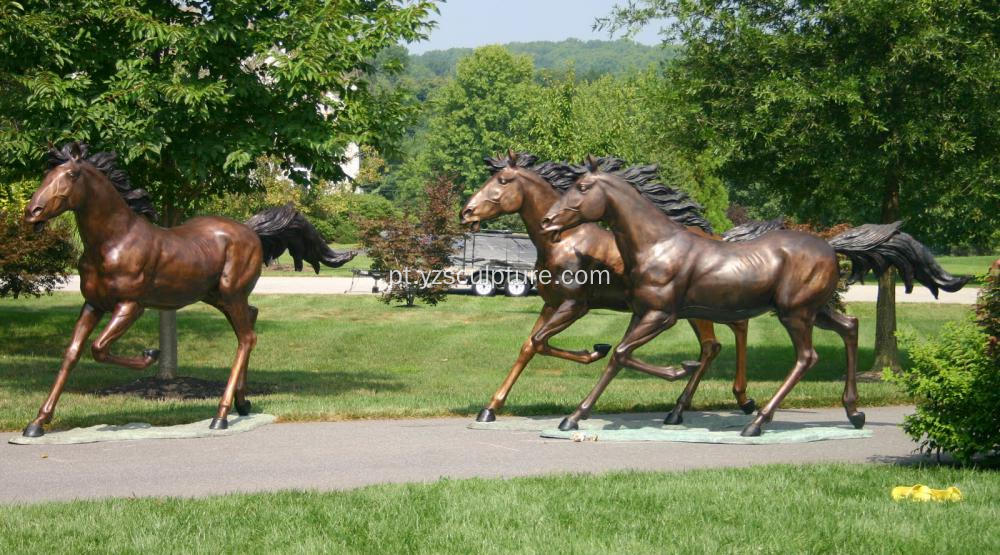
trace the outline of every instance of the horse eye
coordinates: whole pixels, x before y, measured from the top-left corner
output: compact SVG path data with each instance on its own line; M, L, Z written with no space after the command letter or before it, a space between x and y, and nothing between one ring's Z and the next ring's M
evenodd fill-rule
M498 178L498 180L501 185L505 185L509 183L509 180L502 178Z

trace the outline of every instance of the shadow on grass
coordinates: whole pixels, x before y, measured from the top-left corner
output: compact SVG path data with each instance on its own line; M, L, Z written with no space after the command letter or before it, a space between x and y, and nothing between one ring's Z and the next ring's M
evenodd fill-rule
M270 370L258 380L251 366L248 376L248 386L252 392L255 386L268 390L275 394L324 397L337 396L359 391L390 391L397 392L409 389L405 383L390 374L361 371L333 371L311 372L296 370ZM56 366L46 359L36 359L27 361L0 361L0 388L21 395L36 395L40 401L49 390L55 378ZM81 365L71 374L64 391L79 394L89 394L98 389L130 383L141 377L149 375L151 370L140 372L91 363ZM210 380L222 381L228 378L228 369L202 366L184 366L178 374Z

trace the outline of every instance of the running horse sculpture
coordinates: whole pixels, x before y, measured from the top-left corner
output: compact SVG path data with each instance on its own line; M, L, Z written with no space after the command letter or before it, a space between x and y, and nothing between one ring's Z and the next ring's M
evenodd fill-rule
M566 272L607 270L611 280L607 283L582 283L557 279L537 285L544 303L542 311L508 375L485 408L477 415L477 421L494 421L496 412L503 407L514 384L535 353L588 364L603 358L612 346L604 344L594 345L594 351L568 351L551 346L547 341L587 314L591 308L604 308L622 311L629 310L624 265L612 233L594 224L584 224L567 231L558 243L541 230L541 219L546 212L583 172L579 167L551 162L536 164L537 158L531 154L509 152L505 158L484 158L493 175L469 200L461 212L462 223L476 229L480 224L504 214L519 213L538 252L536 268L558 278ZM686 225L688 230L706 237L721 238L712 234L710 225L701 217L698 206L685 194L652 182L656 176L656 166L640 166L622 170L619 174L650 195L658 209L669 217ZM676 404L682 408L688 406L700 379L720 350L712 321L690 319L701 348L699 366ZM746 397L746 321L729 322L736 338L738 364L732 390L741 409L748 414L755 410L755 401ZM683 372L670 367L661 367L630 359L626 366L672 381L683 376ZM741 237L745 239L770 230L775 223L768 222L742 231ZM599 163L604 171L619 171L625 163L613 158L602 158ZM678 411L674 418L679 422L682 414Z
M84 247L78 268L85 302L51 392L34 419L23 431L23 436L41 437L72 369L79 360L84 343L105 313L112 314L109 322L92 346L93 359L141 371L157 361L159 351L147 348L138 358L112 355L109 348L140 317L146 308L176 309L202 300L222 311L237 335L238 351L211 429L226 429L228 413L233 404L240 415L249 414L250 403L244 396L249 355L256 343L254 328L258 310L247 302L261 271L261 263L273 260L288 248L298 270L305 258L318 273L320 263L335 268L352 259L355 253L338 253L330 250L310 223L290 205L262 212L244 224L222 217L197 217L169 230L154 225L144 216L157 217L145 190L132 188L125 173L114 165L115 153L87 154L87 146L75 142L50 152L49 170L25 210L25 221L39 229L45 222L68 210L73 210Z
M957 291L971 278L950 276L936 262L927 248L899 229L900 222L885 225L867 224L849 230L827 241L803 232L778 230L741 244L713 241L690 232L661 213L628 182L614 174L601 171L595 159L588 157L586 173L551 207L542 222L542 230L556 240L562 232L586 222L604 221L611 227L631 282L630 299L634 313L631 323L595 387L572 414L561 422L560 430L577 429L579 419L586 417L607 385L628 361L633 351L673 325L678 318L701 318L721 322L741 321L773 310L788 332L796 350L796 362L785 382L742 432L742 436L758 436L790 390L819 359L812 345L813 325L838 332L846 346L847 370L843 402L849 421L857 428L864 426L865 414L857 410L856 367L858 319L835 312L830 305L839 276L837 253L847 256L852 262L851 282L861 279L870 269L879 275L891 265L899 269L909 293L916 278L937 296L938 290Z

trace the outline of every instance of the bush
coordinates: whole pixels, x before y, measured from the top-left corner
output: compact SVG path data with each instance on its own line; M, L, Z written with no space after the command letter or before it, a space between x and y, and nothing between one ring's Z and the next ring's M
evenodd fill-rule
M359 221L367 221L396 218L400 216L391 201L379 195L348 192L337 192L320 196L305 206L306 214L327 241L342 243L356 243L360 240Z
M11 296L16 298L22 295L39 296L43 293L49 293L58 285L65 282L67 277L67 269L76 261L76 250L71 240L71 227L61 222L50 222L39 234L22 224L20 211L0 211L0 298Z
M917 413L905 417L903 429L920 444L921 452L947 452L963 463L969 463L977 455L986 455L1000 451L1000 358L991 341L998 319L998 279L996 275L990 277L981 293L975 318L971 314L967 321L949 324L935 341L918 342L912 332L900 334L901 343L909 349L911 366L890 379L898 383L917 399Z

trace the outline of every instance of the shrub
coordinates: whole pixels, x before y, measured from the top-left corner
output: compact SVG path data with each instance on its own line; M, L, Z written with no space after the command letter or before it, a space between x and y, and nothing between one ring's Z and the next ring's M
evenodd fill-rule
M905 418L903 429L920 444L921 452L947 452L963 463L969 463L977 455L985 455L1000 451L1000 359L994 346L997 323L1000 319L998 296L998 279L996 275L989 278L980 295L975 317L971 315L967 321L948 324L936 340L919 342L911 332L900 334L901 341L909 350L911 365L898 375L890 379L900 384L917 399L916 413Z
M361 242L372 261L372 269L385 273L395 272L381 298L384 303L405 302L407 306L412 306L417 298L433 306L446 299L448 286L438 273L448 266L455 240L459 234L456 212L456 201L453 184L447 179L440 178L425 187L426 200L413 218L409 213L361 220Z
M58 285L66 281L68 268L76 261L76 250L71 239L71 227L62 222L51 222L38 234L22 224L20 211L0 211L0 298L11 296L16 298L22 295L39 296L43 293L49 293Z
M327 241L343 243L357 243L360 238L359 222L364 221L398 218L399 215L390 200L378 195L348 192L335 192L317 197L314 201L304 206L307 215Z

